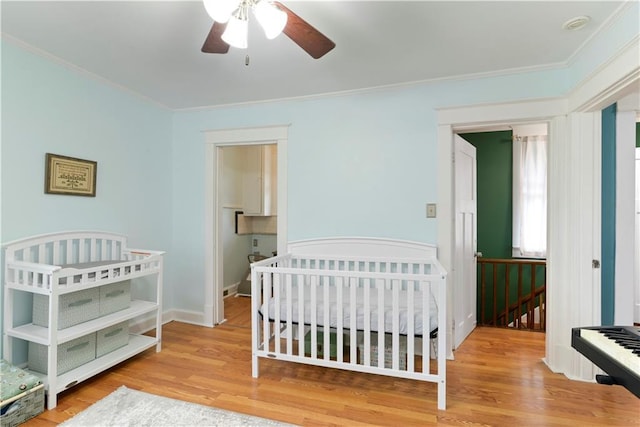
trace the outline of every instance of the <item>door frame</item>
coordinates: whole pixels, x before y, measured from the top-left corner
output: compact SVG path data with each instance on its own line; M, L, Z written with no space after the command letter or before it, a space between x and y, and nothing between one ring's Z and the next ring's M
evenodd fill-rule
M222 269L222 217L221 210L223 206L220 188L222 173L222 148L227 146L277 144L277 231L277 247L278 253L285 253L288 239L287 226L287 157L288 125L278 125L276 126L226 129L205 131L205 222L204 226L205 240L205 288L204 325L211 327L224 322L223 284Z
M448 283L455 283L454 259L455 253L454 243L455 239L454 217L455 213L454 197L455 177L453 161L454 145L454 135L458 133L473 132L486 132L500 129L504 129L510 125L520 125L530 123L549 123L553 117L566 114L567 108L566 98L552 98L531 101L447 108L438 110L437 120L438 124L438 209L439 213L437 226L438 258L448 273ZM447 288L447 339L448 357L453 358L454 341L453 332L454 320L453 316L454 292L451 286Z

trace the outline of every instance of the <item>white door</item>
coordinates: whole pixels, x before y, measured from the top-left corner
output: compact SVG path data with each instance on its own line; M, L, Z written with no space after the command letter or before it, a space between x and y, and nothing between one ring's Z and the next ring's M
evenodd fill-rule
M453 300L454 334L454 349L458 347L476 326L477 282L476 256L477 242L477 205L476 194L477 190L476 181L476 148L458 135L454 135L455 156L454 161L455 184L454 193L455 229Z

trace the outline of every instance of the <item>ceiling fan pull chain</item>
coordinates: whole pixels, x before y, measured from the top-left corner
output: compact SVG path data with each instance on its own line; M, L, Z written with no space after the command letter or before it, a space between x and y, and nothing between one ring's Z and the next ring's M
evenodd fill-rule
M250 62L250 58L248 54L247 54L245 58L245 65L248 66L249 66Z

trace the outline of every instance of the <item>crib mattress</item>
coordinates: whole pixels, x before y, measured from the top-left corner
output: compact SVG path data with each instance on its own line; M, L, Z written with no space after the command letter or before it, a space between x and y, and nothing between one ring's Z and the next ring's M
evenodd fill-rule
M342 329L351 329L351 296L348 290L344 290L342 301L342 310L339 310L336 291L330 292L326 299L321 288L317 290L316 303L315 309L311 305L311 286L305 286L303 292L303 304L304 317L300 316L299 294L297 286L293 286L290 298L280 296L279 308L275 297L271 297L267 303L263 303L259 311L263 317L268 308L268 317L271 322L276 320L275 314L279 310L279 320L282 324L288 320L289 306L291 306L291 323L311 325L314 318L318 326L334 328L338 326L338 319L342 317ZM382 307L384 320L382 328L378 319L380 311L377 290L371 290L369 295L370 319L369 331L379 332L381 328L387 333L393 332L393 312L392 307L393 295L391 290L385 290ZM429 317L428 327L423 320L423 292L415 291L413 301L414 335L422 336L426 328L428 334L438 328L437 319L437 306L432 295L427 296L429 307L427 316ZM406 336L409 332L408 327L409 305L406 291L399 291L399 333ZM356 330L365 330L365 292L363 288L357 288L355 298ZM328 315L325 315L325 308L328 304Z

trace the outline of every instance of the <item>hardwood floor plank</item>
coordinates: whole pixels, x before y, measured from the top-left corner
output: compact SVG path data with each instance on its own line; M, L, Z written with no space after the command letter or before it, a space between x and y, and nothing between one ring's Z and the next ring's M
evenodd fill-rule
M230 298L225 299L225 308L230 315L227 322L213 329L173 321L163 327L163 351L157 353L152 349L60 394L57 407L28 422L25 426L46 427L56 425L78 413L123 385L149 393L305 426L432 426L578 426L640 426L640 400L624 388L570 380L549 370L543 362L545 341L544 333L478 327L455 353L455 360L447 362L447 411L438 411L436 385L432 383L261 359L259 379L251 376L251 336L249 310L250 298Z

